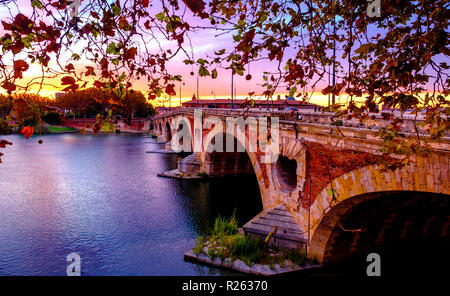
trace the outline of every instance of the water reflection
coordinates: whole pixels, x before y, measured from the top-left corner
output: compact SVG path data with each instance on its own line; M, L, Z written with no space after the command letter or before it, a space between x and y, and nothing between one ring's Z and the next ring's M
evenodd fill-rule
M212 226L215 215L230 215L237 207L237 216L242 225L262 209L256 178L229 178L206 181L187 181L159 178L156 173L176 167L176 155L152 154L144 152L158 148L160 144L150 143L149 138L127 135L72 135L43 135L44 145L37 144L38 138L33 137L28 140L18 136L6 137L15 144L4 150L3 162L0 166L0 275L64 275L66 267L65 257L72 252L78 252L82 259L82 274L87 275L220 275L228 272L183 261L182 253L193 245L195 236L204 233Z

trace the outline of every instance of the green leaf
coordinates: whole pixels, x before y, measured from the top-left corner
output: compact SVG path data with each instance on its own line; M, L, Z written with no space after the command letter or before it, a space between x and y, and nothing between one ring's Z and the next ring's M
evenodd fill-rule
M215 51L215 54L218 55L223 55L225 53L225 49L222 49L218 51Z
M217 74L218 76L217 71L216 69L213 69L211 75L211 76L213 79L217 78Z
M241 28L245 27L246 23L244 20L240 19L238 21L238 27L243 27Z
M38 0L33 0L31 4L33 8L34 7L37 7L38 9L42 9L42 3Z
M161 23L163 21L165 16L164 12L161 12L157 14L156 17Z
M335 189L328 189L327 192L327 194L333 197L335 193Z
M210 74L208 70L202 65L199 70L199 76L210 76Z
M200 59L197 60L197 63L203 66L205 63L209 63L205 60L200 58Z
M110 54L116 54L117 50L116 45L114 42L113 42L109 43L109 44L107 48L107 53Z
M115 5L112 5L111 8L114 16L116 16L120 14L121 12L121 8Z
M240 34L236 34L238 35L233 35L233 39L235 42L239 42L242 38L242 35Z

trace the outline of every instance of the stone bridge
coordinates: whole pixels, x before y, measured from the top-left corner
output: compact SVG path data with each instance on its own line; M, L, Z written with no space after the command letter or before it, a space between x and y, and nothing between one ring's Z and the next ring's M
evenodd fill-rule
M194 119L194 109L180 108L152 119L150 130L160 141L167 142L166 149L177 140L175 136L181 129L188 128L192 136L196 125L202 129L202 136L197 144L194 136L180 141L189 141L193 146L201 144L201 151L195 152L178 163L179 173L195 175L202 172L210 177L254 173L258 181L264 210L243 227L247 234L265 237L271 231L275 231L276 245L306 249L309 255L322 263L332 262L342 257L350 257L359 250L366 249L396 238L422 238L426 240L447 241L450 233L449 200L450 189L449 174L450 141L448 137L430 144L433 149L428 156L413 156L408 164L395 170L386 169L381 163L382 155L380 151L381 143L375 130L387 123L379 119L377 114L361 125L358 121L346 120L333 124L331 113L311 112L296 113L219 109L201 109L202 122L196 123ZM245 139L237 137L236 127L226 128L226 118L257 118L274 116L279 118L279 132L278 136L279 156L272 162L263 161L266 152L260 149L250 150L249 125L245 125ZM235 139L234 148L241 144L242 152L208 151L208 147L228 138ZM405 133L412 132L414 125L413 119L405 119ZM275 141L271 138L271 121L268 120L268 144ZM206 124L208 118L213 118L216 124Z

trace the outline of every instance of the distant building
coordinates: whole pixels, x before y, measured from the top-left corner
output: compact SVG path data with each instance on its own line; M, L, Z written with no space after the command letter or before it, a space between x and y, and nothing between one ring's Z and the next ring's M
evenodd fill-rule
M293 98L289 98L285 100L281 99L273 100L254 100L254 104L252 108L251 103L247 100L233 100L233 107L236 109L240 109L249 107L253 109L258 109L262 110L266 109L275 110L319 110L321 107L318 105L300 101L298 101ZM228 109L232 107L231 99L201 100L193 100L182 103L183 107L211 108L224 108Z
M67 93L61 92L57 92L56 91L55 96L56 99L60 97L65 95Z

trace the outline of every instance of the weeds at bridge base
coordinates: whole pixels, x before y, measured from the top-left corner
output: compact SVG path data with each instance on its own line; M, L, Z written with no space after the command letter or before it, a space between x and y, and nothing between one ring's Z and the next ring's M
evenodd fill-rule
M210 260L214 261L218 257L222 263L228 258L232 262L239 259L249 266L256 264L267 265L273 271L276 265L281 267L286 266L292 266L314 265L318 263L315 260L307 258L305 252L298 250L286 250L277 248L269 245L261 239L248 236L238 232L238 223L234 214L228 218L219 216L215 219L215 223L210 235L206 236L198 236L192 252L195 256L202 255L208 256Z

